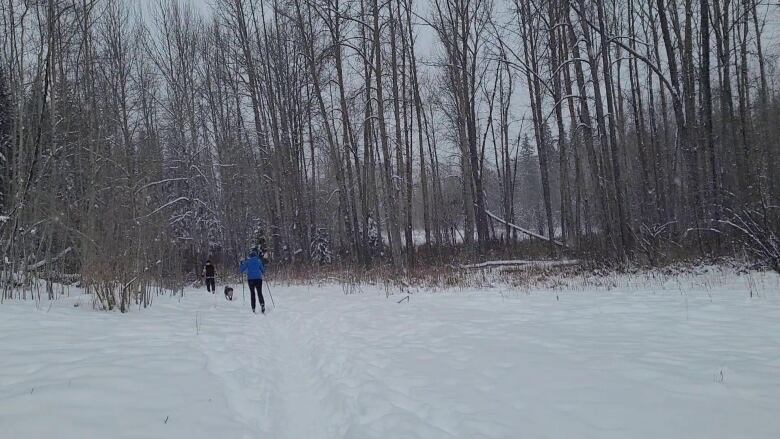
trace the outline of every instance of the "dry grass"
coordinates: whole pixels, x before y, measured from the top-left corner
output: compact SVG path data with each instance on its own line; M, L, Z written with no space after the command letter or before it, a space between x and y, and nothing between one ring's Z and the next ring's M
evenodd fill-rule
M717 283L735 275L750 275L756 268L744 260L719 258L681 261L668 264L662 267L652 267L626 264L622 265L603 262L585 261L575 263L557 264L549 260L538 263L519 266L503 266L475 269L452 263L421 265L398 273L386 265L368 269L344 265L337 265L317 267L288 267L270 270L268 275L271 282L291 285L312 285L333 284L340 285L345 294L362 293L364 286L382 287L390 294L401 292L411 288L433 291L454 289L504 287L524 291L531 290L570 291L626 289L666 285L670 282L684 281L690 283ZM701 285L706 288L715 286Z

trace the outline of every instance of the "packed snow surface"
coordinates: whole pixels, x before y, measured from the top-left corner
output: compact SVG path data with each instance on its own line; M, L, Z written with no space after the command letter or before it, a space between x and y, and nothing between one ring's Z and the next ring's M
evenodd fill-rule
M338 285L271 287L278 307L266 315L252 315L238 285L234 302L191 288L182 298L156 297L152 308L123 314L92 311L88 296L65 297L52 303L10 302L0 305L0 438L480 438L778 438L780 433L780 282L775 274L738 275L714 270L698 276L616 276L596 286L584 278L578 288L519 290L500 286L478 290L414 291L407 302L397 289L369 285L350 295Z

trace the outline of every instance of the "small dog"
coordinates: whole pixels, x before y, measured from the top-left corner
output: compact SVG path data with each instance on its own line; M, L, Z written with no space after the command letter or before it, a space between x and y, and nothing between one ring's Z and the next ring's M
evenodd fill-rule
M224 293L227 300L232 301L233 299L233 288L229 286L225 286Z

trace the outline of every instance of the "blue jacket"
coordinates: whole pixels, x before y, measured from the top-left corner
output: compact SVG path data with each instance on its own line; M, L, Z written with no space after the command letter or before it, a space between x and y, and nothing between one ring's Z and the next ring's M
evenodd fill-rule
M253 256L241 262L240 269L242 273L247 273L247 280L253 280L262 279L264 274L265 268L261 259L257 256Z

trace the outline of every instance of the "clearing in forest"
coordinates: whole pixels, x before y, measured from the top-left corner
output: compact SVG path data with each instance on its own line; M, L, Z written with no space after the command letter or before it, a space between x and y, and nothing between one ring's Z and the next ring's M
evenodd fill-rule
M565 290L490 288L470 290L416 291L406 302L368 285L358 294L345 295L338 285L273 287L277 307L264 316L251 314L238 286L234 303L198 290L187 290L183 298L158 297L150 309L122 314L91 311L87 297L76 296L49 303L11 302L0 305L0 437L7 438L358 438L775 438L780 428L780 277L766 273L737 274L716 269L704 275L663 278L615 276L606 288L596 285Z

